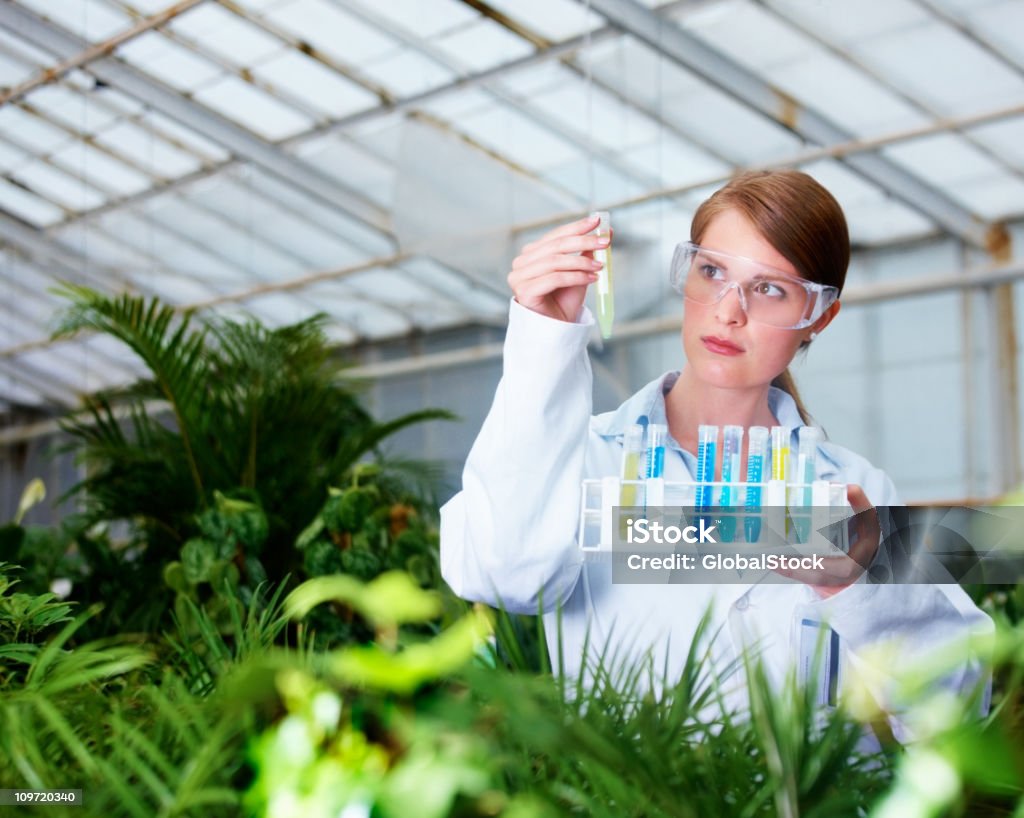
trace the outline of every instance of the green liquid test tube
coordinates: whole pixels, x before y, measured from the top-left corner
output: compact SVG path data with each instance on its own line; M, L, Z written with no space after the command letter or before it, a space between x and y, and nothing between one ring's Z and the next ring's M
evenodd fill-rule
M595 260L603 264L603 268L597 272L598 278L596 284L597 306L597 318L602 337L607 339L611 337L614 318L614 296L612 270L612 252L610 244L607 248L598 249L593 252ZM599 236L610 236L610 213L606 211L598 211L589 215L599 217L599 222L593 233Z
M641 477L641 460L644 454L643 438L644 434L644 427L639 424L632 424L625 433L621 477L625 481L638 481ZM623 485L621 489L620 506L633 506L637 505L639 485L635 484L629 485Z

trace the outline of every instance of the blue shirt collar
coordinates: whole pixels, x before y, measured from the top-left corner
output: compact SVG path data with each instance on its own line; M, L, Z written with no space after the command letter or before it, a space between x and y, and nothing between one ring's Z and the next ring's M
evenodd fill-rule
M636 422L639 416L646 415L649 422L667 424L667 415L665 405L665 396L672 388L680 376L680 371L670 371L649 382L614 411L603 413L593 418L591 428L597 434L607 438L622 438L628 426ZM794 437L792 446L797 444L798 428L805 425L800 415L793 397L782 389L770 385L768 396L769 408L780 424L790 428ZM819 454L833 467L820 470L819 479L828 479L833 472L837 473L842 466L831 453L828 444L819 446ZM669 448L683 451L671 436L667 440Z

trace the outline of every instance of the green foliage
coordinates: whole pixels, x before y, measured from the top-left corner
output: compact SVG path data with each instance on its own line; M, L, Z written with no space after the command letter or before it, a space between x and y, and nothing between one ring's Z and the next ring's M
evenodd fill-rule
M186 583L202 584L231 569L214 566L218 559L236 563L242 588L250 592L262 579L301 575L305 555L293 548L297 536L324 504L324 485L345 483L364 457L379 455L378 445L396 431L421 421L451 417L448 413L427 409L379 425L360 407L354 383L341 380L342 367L331 355L322 315L274 330L253 321L198 320L191 312L179 313L158 301L129 295L110 296L69 284L58 292L70 301L56 335L62 338L86 329L104 333L128 345L146 365L151 377L118 392L91 397L82 413L65 424L73 449L88 467L87 477L71 491L85 502L85 512L74 537L99 523L130 522L129 561L112 552L102 537L83 550L83 569L76 578L76 598L97 598L109 568L131 562L132 587L118 605L124 628L152 630L171 597L164 587L164 565L182 558ZM384 465L378 472L380 486L366 487L346 501L343 518L357 532L379 500L398 501L408 491L395 485L395 470ZM336 565L368 578L389 565L374 558L374 542L364 538ZM181 595L182 574L173 568L167 578ZM196 539L218 546L214 561Z

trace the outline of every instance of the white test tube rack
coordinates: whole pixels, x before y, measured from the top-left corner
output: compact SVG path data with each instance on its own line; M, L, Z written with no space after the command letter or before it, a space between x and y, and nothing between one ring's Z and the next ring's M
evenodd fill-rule
M752 544L746 540L744 520L753 516L761 517L788 513L791 519L811 517L806 526L807 542L812 548L838 548L845 552L849 546L847 525L835 525L852 517L852 509L847 500L846 484L823 481L804 483L775 480L759 483L687 482L667 481L663 478L626 480L616 477L607 477L600 479L585 479L582 483L578 544L582 552L611 552L614 540L615 508L623 506L621 500L624 487L633 487L638 501L628 507L695 506L698 490L708 491L714 497L721 497L722 489L728 488L737 501L728 507L736 520L733 545ZM760 506L755 510L745 508L746 491L752 488L761 490ZM722 507L709 502L706 506L708 516L722 516ZM831 539L827 540L818 532L825 527L829 527Z

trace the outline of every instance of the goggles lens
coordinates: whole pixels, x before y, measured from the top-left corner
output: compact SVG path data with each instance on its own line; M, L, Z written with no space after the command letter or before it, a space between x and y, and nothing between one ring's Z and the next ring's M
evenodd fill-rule
M730 289L736 288L742 307L749 319L778 328L799 329L811 325L839 297L837 288L790 276L779 270L749 259L703 248L690 242L677 245L672 263L671 279L674 289L697 303L711 305L721 300Z

